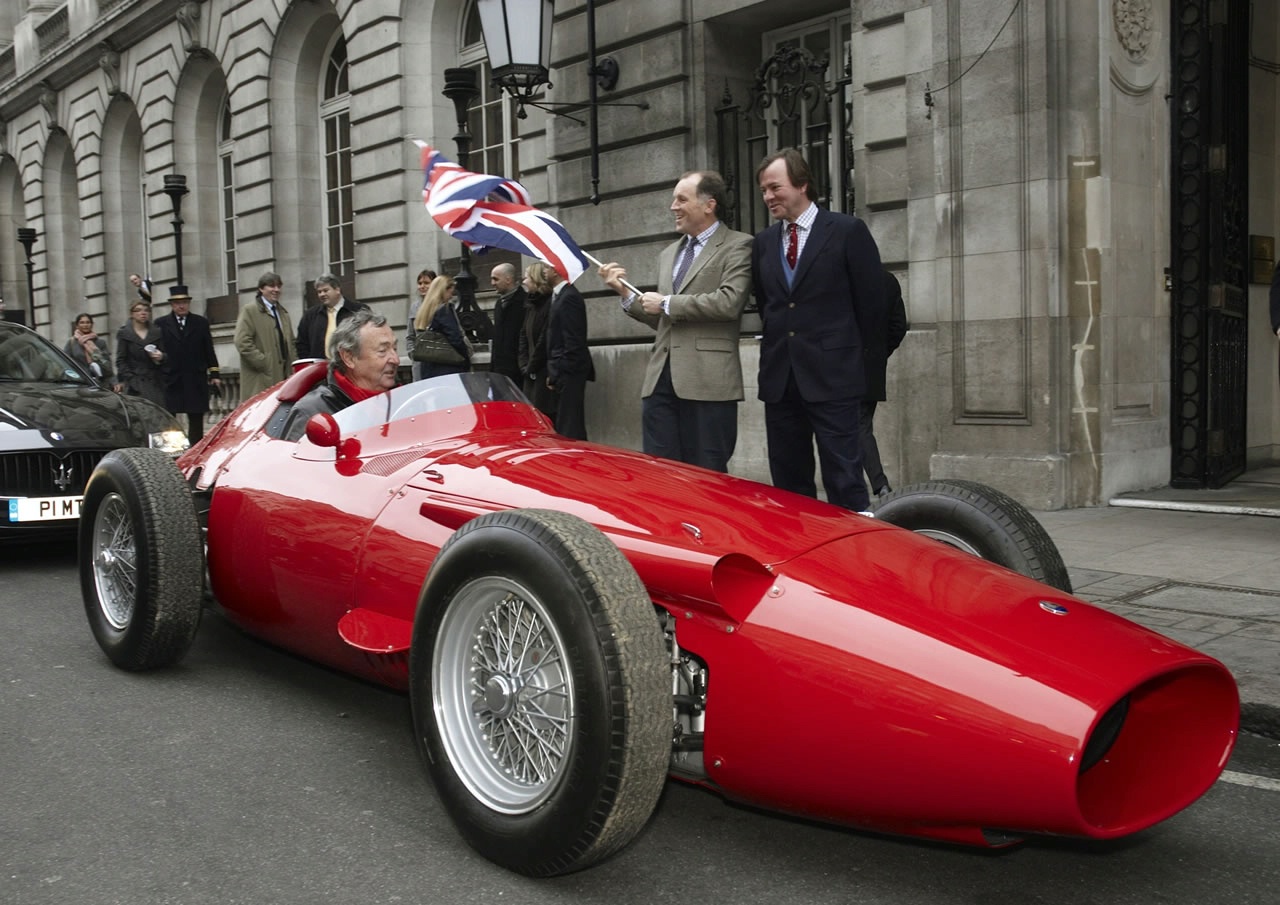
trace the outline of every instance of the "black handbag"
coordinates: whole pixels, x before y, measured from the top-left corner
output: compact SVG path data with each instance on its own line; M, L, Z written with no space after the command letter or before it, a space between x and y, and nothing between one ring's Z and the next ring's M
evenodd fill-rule
M414 346L411 352L411 357L414 361L441 364L458 364L466 361L465 357L457 351L444 334L428 330L424 330L416 334Z

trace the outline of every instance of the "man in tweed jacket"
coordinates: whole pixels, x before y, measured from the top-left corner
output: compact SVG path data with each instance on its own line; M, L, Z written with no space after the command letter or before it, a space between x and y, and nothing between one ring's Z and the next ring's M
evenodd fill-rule
M621 296L624 312L657 331L642 388L642 431L644 452L724 472L737 444L737 404L744 396L739 349L740 319L751 291L750 236L733 230L718 220L727 200L724 178L712 171L697 171L684 174L674 188L670 208L682 237L659 253L656 292L633 293L622 284L626 272L614 262L602 265L600 277Z

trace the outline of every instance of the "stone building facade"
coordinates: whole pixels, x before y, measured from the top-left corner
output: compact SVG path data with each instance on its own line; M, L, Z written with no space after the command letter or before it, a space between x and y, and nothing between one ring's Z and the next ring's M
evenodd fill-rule
M89 311L110 334L127 318L130 272L147 272L164 291L179 275L213 322L225 371L236 371L231 324L264 270L279 271L296 322L309 280L327 270L341 274L352 294L404 325L415 275L424 267L455 267L458 251L423 212L415 136L454 154L455 108L441 93L446 67L477 68L482 91L470 116L471 168L518 177L597 258L622 261L639 284L653 284L658 249L671 240L670 189L684 169L720 167L736 186L733 217L745 230L764 226L751 183L755 159L782 144L801 143L823 176L825 204L864 216L904 290L912 330L890 364L889 401L878 410L877 433L894 484L949 476L985 481L1038 508L1097 505L1116 493L1181 481L1215 484L1249 466L1280 459L1280 410L1275 341L1267 326L1266 287L1232 264L1247 245L1260 257L1277 230L1276 79L1280 21L1258 4L1244 54L1212 51L1250 6L1238 0L790 0L594 0L598 52L618 61L620 80L603 98L599 113L599 204L591 200L585 0L556 0L552 84L543 98L569 117L530 107L524 117L488 85L484 49L471 0L13 0L0 6L0 290L9 310L61 343L76 311ZM639 387L649 339L589 272L578 283L588 296L598 379L588 390L588 429L595 441L639 446ZM767 481L761 409L748 385L733 472ZM1198 109L1197 89L1226 107L1223 73L1247 86L1247 101L1229 141L1207 133L1223 116ZM755 373L758 321L747 315L740 348L749 385ZM184 175L180 266L167 176ZM34 229L30 290L18 228ZM1222 218L1194 192L1228 205ZM491 259L475 257L481 287Z

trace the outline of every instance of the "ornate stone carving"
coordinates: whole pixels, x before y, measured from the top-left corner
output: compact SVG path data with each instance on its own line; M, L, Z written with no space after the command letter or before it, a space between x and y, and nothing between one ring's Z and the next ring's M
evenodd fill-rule
M39 84L40 91L38 97L38 101L40 105L46 112L52 124L56 124L56 119L58 103L58 96L56 90L46 81Z
M118 52L110 42L103 42L100 46L98 63L106 78L109 96L114 97L121 93L120 82L120 66L121 58Z
M1112 4L1113 26L1118 39L1130 61L1137 63L1145 59L1152 40L1154 21L1152 0L1113 0Z
M184 47L189 52L200 50L201 46L198 32L199 22L201 15L200 8L203 0L188 0L180 4L175 14L176 19L182 30L184 37Z

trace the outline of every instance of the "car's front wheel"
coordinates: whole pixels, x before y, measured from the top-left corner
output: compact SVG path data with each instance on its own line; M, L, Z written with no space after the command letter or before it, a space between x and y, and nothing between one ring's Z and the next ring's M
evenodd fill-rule
M516 872L549 877L587 867L622 848L638 833L652 812L665 780L670 749L671 691L665 644L647 592L625 557L601 532L580 519L556 511L518 510L484 515L464 525L445 545L430 571L414 627L411 662L411 698L417 741L431 777L460 833L484 856Z
M170 457L157 449L131 448L112 451L102 459L86 485L79 528L79 573L86 614L95 639L112 662L123 669L144 670L178 662L193 642L201 615L203 588L203 546L196 513L188 487Z

